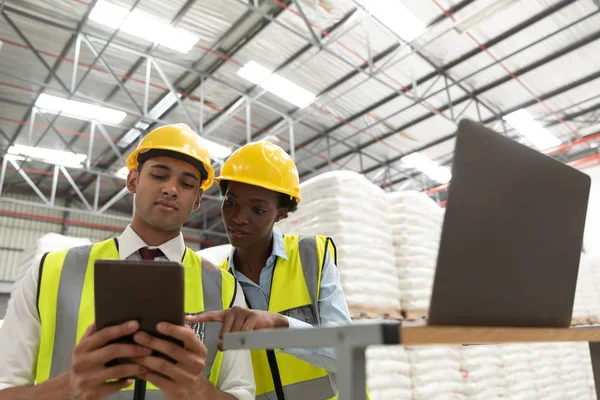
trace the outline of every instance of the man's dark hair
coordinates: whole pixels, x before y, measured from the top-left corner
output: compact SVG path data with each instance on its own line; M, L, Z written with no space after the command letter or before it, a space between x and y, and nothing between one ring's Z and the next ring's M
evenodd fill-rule
M191 157L174 151L167 150L153 149L138 155L138 165L137 170L139 174L142 169L144 163L151 158L158 157L168 157L178 159L188 163L195 167L199 171L201 178L201 182L208 178L208 173L205 168L203 163Z
M280 197L279 198L279 206L287 210L284 218L287 218L289 213L292 213L296 211L298 207L298 204L296 199L287 194L279 193ZM223 197L226 193L228 188L228 181L220 181L219 186L220 192Z

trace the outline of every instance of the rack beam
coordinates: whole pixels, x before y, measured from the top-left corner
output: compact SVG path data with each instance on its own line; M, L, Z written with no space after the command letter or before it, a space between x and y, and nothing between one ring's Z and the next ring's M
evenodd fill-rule
M366 375L365 370L365 351L369 345L391 345L395 344L416 345L463 344L462 345L543 342L589 342L598 399L600 396L600 326L593 326L566 328L481 327L443 326L430 326L422 322L411 323L383 322L381 323L360 323L351 325L334 327L317 327L306 330L282 329L226 334L223 339L224 349L258 349L335 347L337 362L337 382L340 400L365 400Z

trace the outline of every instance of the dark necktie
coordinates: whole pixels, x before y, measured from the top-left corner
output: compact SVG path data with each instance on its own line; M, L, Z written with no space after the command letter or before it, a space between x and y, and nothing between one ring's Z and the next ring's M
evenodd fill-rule
M164 253L159 249L149 249L148 247L144 247L144 248L139 249L139 253L143 261L144 260L153 260L158 257L164 256Z

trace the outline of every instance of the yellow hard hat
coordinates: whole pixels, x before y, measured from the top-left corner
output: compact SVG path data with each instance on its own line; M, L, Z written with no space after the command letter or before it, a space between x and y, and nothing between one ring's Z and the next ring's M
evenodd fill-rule
M150 132L140 143L137 149L132 152L127 158L126 165L128 170L134 169L138 167L140 157L152 150L163 151L165 156L174 156L195 166L201 173L202 179L201 189L206 190L210 188L214 182L214 170L211 164L209 152L203 144L200 138L187 124L178 124L162 126ZM156 155L161 155L162 152Z
M268 141L260 141L247 144L235 151L227 160L222 167L220 176L216 178L217 182L226 181L238 182L260 187L277 192L286 194L300 203L301 199L298 170L292 158L280 147Z

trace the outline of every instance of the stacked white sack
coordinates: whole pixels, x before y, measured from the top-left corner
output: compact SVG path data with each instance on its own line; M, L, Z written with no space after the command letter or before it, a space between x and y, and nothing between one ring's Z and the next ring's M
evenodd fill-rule
M561 369L561 360L556 353L559 352L561 344L556 343L531 343L532 359L532 368L534 372L537 391L538 395L537 398L547 400L562 400L570 398L567 394L565 390Z
M301 184L303 200L297 211L278 224L283 233L305 235L323 235L332 237L337 247L338 265L342 285L349 308L357 310L387 311L400 309L400 294L394 260L392 238L388 222L386 198L383 190L369 181L362 175L348 171L335 171L320 175Z
M465 387L464 392L467 400L488 400L501 398L504 392L504 379L501 372L503 362L500 353L500 348L496 345L480 345L478 346L463 346L459 349L460 361L460 366L464 379Z
M581 360L579 366L581 368L583 376L585 377L585 382L581 385L586 389L581 398L584 400L597 400L596 393L595 384L590 352L589 344L585 342L576 342L577 351Z
M507 344L499 346L500 354L502 361L502 369L501 374L504 380L505 385L502 398L514 400L527 400L534 399L537 394L536 377L532 369L533 361L533 350L529 344Z
M407 191L386 194L388 202L389 214L388 219L392 230L397 269L401 294L401 305L404 310L424 312L428 311L436 264L443 219L443 210L426 193Z
M410 373L412 384L413 400L456 400L465 399L463 375L460 370L460 363L459 346L419 346L417 347L408 347L407 350L410 366Z
M558 345L556 356L560 358L560 365L561 381L567 398L582 400L590 398L590 390L586 365L587 358L582 357L580 343L562 343Z
M596 319L592 318L590 322L596 324L600 324L600 295L597 289L600 288L600 253L582 253L582 258L587 267L591 271L592 279L592 285L594 289L595 287L594 293L596 297L595 302L596 300L595 306L592 307L595 311L594 315Z
M34 245L24 251L23 256L19 265L15 278L16 281L20 280L27 270L31 267L33 262L38 262L45 253L52 251L82 246L92 244L89 238L70 237L55 233L47 233L39 238Z
M368 348L366 353L367 361L367 386L371 400L412 400L412 391L410 375L410 370L407 353L403 346L373 346Z
M593 258L582 253L580 261L575 297L572 316L572 325L581 325L594 324L600 322L600 297L597 290L597 282L594 277L600 275L598 272L594 273Z
M206 248L202 249L195 253L199 255L203 258L215 265L218 266L225 260L228 258L231 252L232 248L231 244L226 244L222 245Z

